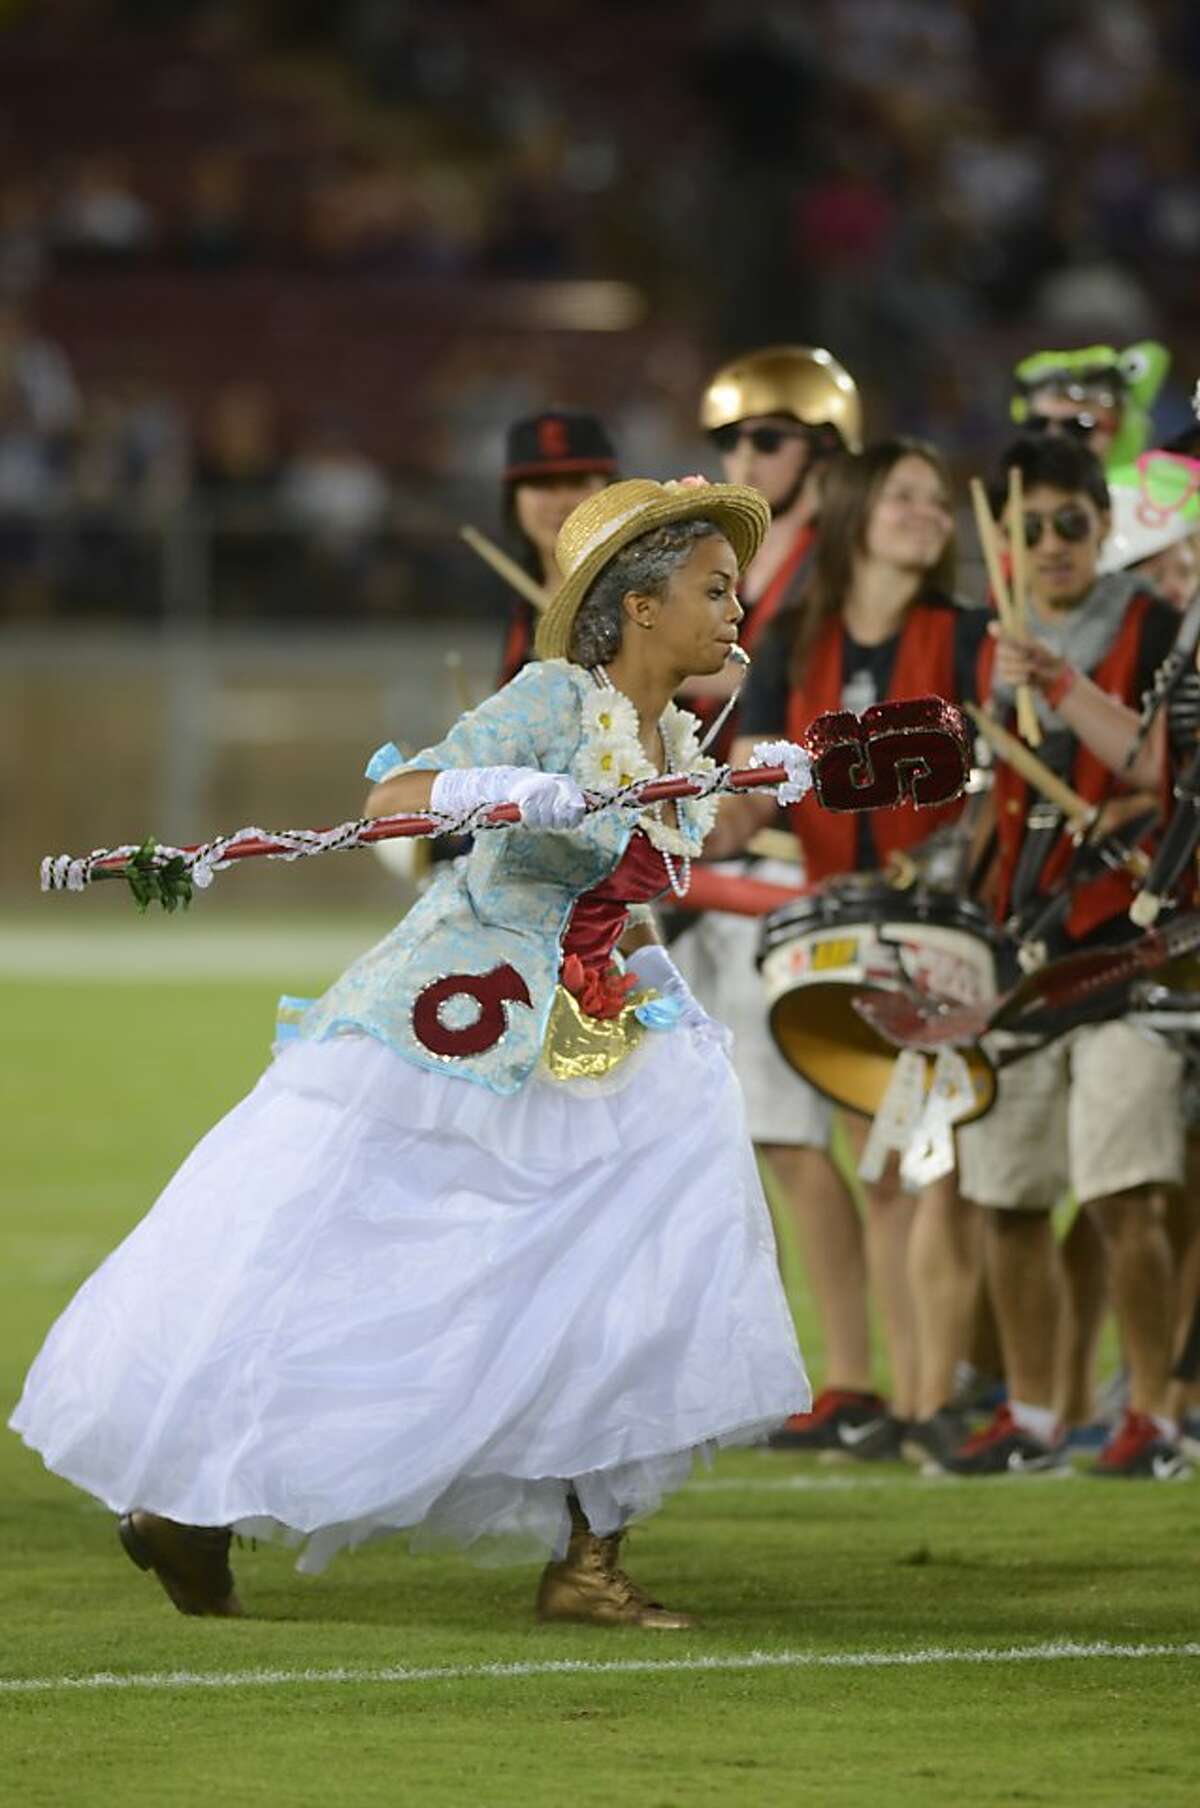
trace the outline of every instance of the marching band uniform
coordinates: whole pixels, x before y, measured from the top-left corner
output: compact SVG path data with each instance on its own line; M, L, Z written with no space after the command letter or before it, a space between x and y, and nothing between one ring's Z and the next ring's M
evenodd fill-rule
M828 1144L832 1128L829 1104L783 1060L770 1033L755 963L760 927L756 919L712 912L702 915L672 944L673 954L695 993L734 1034L733 1060L744 1092L751 1137L758 1145ZM793 494L773 504L778 516L795 506L800 488L821 462L842 449L858 449L863 428L858 390L846 369L825 349L799 345L769 346L735 357L715 371L701 398L700 426L721 452L747 423L763 419L795 422L811 454ZM739 643L753 658L752 673L717 745L732 746L746 698L759 683L771 683L779 667L781 639L770 631L776 622L791 620L803 593L816 540L816 524L806 513L798 524L791 544L757 595L744 582L740 594L746 612ZM719 870L789 886L800 882L796 867L783 861L722 862Z
M889 638L874 644L857 643L846 624L847 596L809 597L804 611L779 617L769 630L747 681L742 704L742 735L762 738L789 733L789 724L828 711L862 711L879 702L905 700L931 693L958 704L986 693L991 661L987 611L960 606L936 587L950 579L946 546ZM792 1449L847 1449L860 1458L899 1456L903 1429L936 1459L960 1433L943 1413L952 1386L946 1341L925 1330L886 1227L896 1219L886 1176L880 1192L869 1190L866 1238L888 1334L897 1409L892 1414L864 1375L840 1372L865 1340L857 1326L866 1316L866 1262L854 1296L844 1276L820 1303L835 1332L841 1359L819 1394L813 1412L790 1421L772 1442ZM821 824L798 803L787 814L810 884L884 869L890 857L913 847L957 816L962 805L919 811L910 803L888 813L890 821L856 826L856 818L832 814ZM804 1087L819 1109L797 1109L788 1142L814 1152L815 1162L795 1175L796 1208L806 1243L857 1232L857 1209L831 1170L832 1106L812 1088ZM832 516L846 533L862 536L866 529L841 522L849 496L863 490L857 509L874 510L866 461L852 469L847 460L826 483L824 533ZM885 475L913 456L937 469L927 451L901 441L884 443L864 455ZM808 615L820 606L829 611L819 626ZM926 1210L941 1212L941 1195L931 1195Z
M1182 1176L1182 1133L1178 1106L1182 1059L1168 1044L1116 1021L1083 1027L1003 1072L997 1108L987 1117L958 1131L963 1191L983 1206L1028 1209L1072 1186L1081 1201L1144 1184L1177 1184ZM1075 848L1069 827L1052 807L1034 799L1026 782L1008 764L998 761L995 773L997 859L994 874L995 910L1000 921L1062 895L1062 950L1117 945L1140 933L1128 917L1136 885L1128 872L1105 869L1062 890ZM1173 643L1179 620L1171 609L1133 574L1117 573L1099 580L1087 600L1059 623L1038 618L1037 635L1108 694L1136 708ZM1089 804L1099 807L1129 789L1039 700L1045 738L1039 754ZM1066 1114L1068 1087L1062 1068L1068 1057L1076 1075L1068 1172L1047 1174L1052 1138L1013 1136L1012 1115L1032 1090ZM1001 710L1012 710L1013 697L998 685L993 699Z
M399 1528L470 1547L500 1537L525 1555L553 1552L538 1601L541 1615L670 1628L690 1623L653 1603L615 1563L624 1525L682 1483L697 1452L756 1439L807 1400L807 1384L777 1269L774 1241L723 1040L657 946L629 957L644 989L629 995L611 960L631 904L662 893L677 862L698 854L716 805L712 799L680 802L675 826L612 808L565 828L517 826L476 836L468 854L443 868L400 925L304 1011L258 1086L194 1149L149 1214L74 1297L37 1357L11 1424L51 1467L121 1514L124 1545L187 1612L240 1612L228 1567L229 1527L306 1543L299 1567L318 1571L338 1549ZM561 656L537 661L409 763L387 746L367 767L376 782L403 770L431 771L472 799L519 795L522 782L613 790L642 764L634 706ZM714 520L745 563L767 523L757 494L723 485L682 492L642 482L592 497L563 528L559 559L590 585L603 563L647 527L682 519ZM670 707L660 725L671 768L703 772L691 717Z
M1170 1357L1156 1326L1170 1323L1169 1258L1158 1227L1156 1198L1183 1180L1182 1057L1164 1040L1119 1018L1080 1026L1002 1067L993 1111L957 1132L963 1193L985 1208L985 1242L1011 1400L949 1463L958 1474L978 1475L1051 1467L1062 1460L1052 1382L1059 1265L1047 1227L1049 1211L1068 1186L1105 1244L1111 1285L1132 1370L1133 1406L1100 1455L1094 1472L1111 1476L1165 1476L1179 1472L1180 1458L1160 1419ZM1043 734L1039 757L1096 809L1146 788L1122 777L1121 755L1099 756L1084 739L1087 719L1068 700L1084 674L1102 695L1127 706L1130 720L1174 641L1179 619L1134 573L1094 578L1083 594L1039 607L1021 657L1044 662L1032 691ZM1012 767L1000 764L996 773L997 843L995 902L1000 919L1052 921L1056 901L1061 949L1116 946L1138 933L1128 916L1135 885L1127 870L1071 871L1075 846L1059 811L1036 798ZM1063 549L1082 547L1079 571L1094 570L1108 502L1100 468L1091 452L1025 440L1010 448L1005 463L1024 472L1027 536L1030 494L1041 487L1066 499L1052 518L1065 575L1072 569ZM1013 693L997 682L993 701L1011 714ZM1169 759L1158 776L1160 808L1168 805ZM1078 709L1093 709L1093 692L1084 689ZM1010 1039L996 1038L996 1051L1014 1052Z
M966 606L933 591L910 603L898 635L878 646L863 647L854 641L840 619L828 621L815 643L800 686L788 679L795 619L779 622L747 682L742 708L742 734L764 739L780 732L790 736L794 725L827 711L850 709L860 712L878 702L906 700L932 694L957 704L986 695L991 663L987 611ZM801 845L807 878L818 881L848 873L882 869L892 854L910 849L961 814L962 802L918 811L910 802L875 818L809 810L807 798L789 809L789 824Z

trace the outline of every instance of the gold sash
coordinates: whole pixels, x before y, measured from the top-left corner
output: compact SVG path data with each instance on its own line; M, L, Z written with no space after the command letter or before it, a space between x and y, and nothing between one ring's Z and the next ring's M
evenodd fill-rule
M636 993L622 1008L618 1016L607 1020L593 1017L582 1011L576 997L560 984L556 988L541 1055L541 1067L551 1078L561 1081L604 1076L611 1072L632 1053L646 1033L645 1027L634 1014L638 1006L657 996L652 990Z

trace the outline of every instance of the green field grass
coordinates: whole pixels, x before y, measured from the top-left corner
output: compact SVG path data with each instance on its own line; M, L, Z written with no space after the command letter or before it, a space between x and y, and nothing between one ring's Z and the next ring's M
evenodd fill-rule
M534 1570L475 1570L459 1559L410 1558L399 1539L338 1560L322 1579L298 1578L278 1547L236 1553L239 1586L251 1617L242 1622L187 1621L119 1553L108 1514L45 1471L7 1432L0 1449L0 1802L137 1808L239 1804L632 1804L663 1808L712 1803L913 1804L1194 1804L1199 1798L1200 1485L1104 1484L1080 1477L975 1484L924 1480L900 1468L824 1468L763 1450L728 1455L631 1541L630 1569L703 1623L680 1637L537 1627L530 1614ZM276 990L319 985L324 973L274 969L265 944L261 979L127 982L5 980L0 1080L6 1150L0 1181L0 1386L7 1413L42 1334L74 1288L144 1209L192 1141L245 1089L263 1062ZM820 1369L801 1280L787 1264L809 1359ZM999 1655L1058 1645L1076 1654Z

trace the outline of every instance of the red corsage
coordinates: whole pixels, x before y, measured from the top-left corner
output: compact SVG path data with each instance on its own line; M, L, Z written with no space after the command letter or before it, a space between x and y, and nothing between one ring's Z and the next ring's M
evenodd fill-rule
M585 967L577 955L571 954L563 961L561 981L565 989L575 996L582 1011L589 1016L604 1020L616 1019L627 1004L629 995L637 986L636 974L621 972L614 963L603 969Z

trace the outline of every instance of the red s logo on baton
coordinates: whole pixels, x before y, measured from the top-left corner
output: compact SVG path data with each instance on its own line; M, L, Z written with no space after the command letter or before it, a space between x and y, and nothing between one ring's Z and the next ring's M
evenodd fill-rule
M812 757L814 790L821 807L836 812L890 807L908 801L921 808L945 804L960 796L971 771L971 747L960 711L938 698L876 704L859 717L848 711L830 712L817 717L806 734L806 745Z

